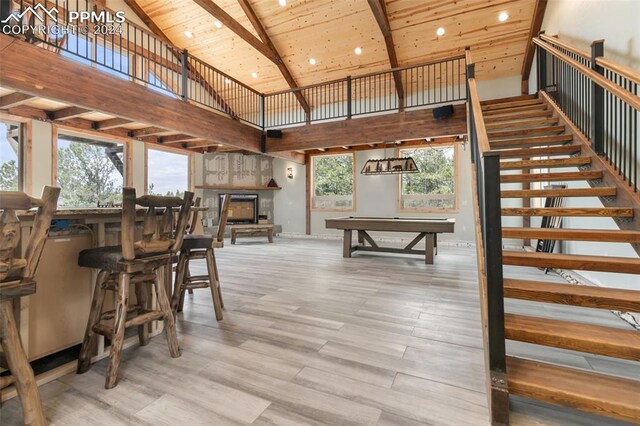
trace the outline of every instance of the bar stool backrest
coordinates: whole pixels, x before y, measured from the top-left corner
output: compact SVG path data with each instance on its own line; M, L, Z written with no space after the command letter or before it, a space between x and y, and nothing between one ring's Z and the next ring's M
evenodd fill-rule
M193 234L193 233L196 228L197 221L199 217L199 212L197 209L201 204L201 198L197 197L194 202L193 205L194 208L191 212L190 218L187 230L188 234Z
M220 214L219 223L216 236L216 242L224 242L224 234L227 221L230 203L231 198L231 194L224 194L222 200L222 205Z
M136 192L134 188L123 188L123 202L121 236L123 260L134 260L136 250L140 251L145 254L162 253L176 253L181 247L189 216L194 194L185 190L184 197L146 195L136 198ZM136 242L134 235L136 212L136 204L147 208L143 224L143 238ZM156 208L164 209L161 219L160 227L158 227ZM174 226L173 208L180 208L176 226Z
M34 198L22 192L0 191L0 208L2 212L0 218L0 282L16 280L30 280L34 277L49 231L52 218L57 208L57 203L60 192L60 188L45 186L41 198ZM17 211L29 210L33 208L37 208L33 226L31 231L24 258L16 257L16 249L20 240L21 232Z

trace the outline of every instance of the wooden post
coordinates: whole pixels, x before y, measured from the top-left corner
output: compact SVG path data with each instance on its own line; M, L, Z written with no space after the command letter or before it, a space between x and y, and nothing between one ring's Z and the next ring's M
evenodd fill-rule
M344 229L343 244L343 258L347 258L351 257L352 237L352 230L348 229Z
M433 264L434 262L434 244L435 240L434 233L427 233L425 236L425 263L428 264Z

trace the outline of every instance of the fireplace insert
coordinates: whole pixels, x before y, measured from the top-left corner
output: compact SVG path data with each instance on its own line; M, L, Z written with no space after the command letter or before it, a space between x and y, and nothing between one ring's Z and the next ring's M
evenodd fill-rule
M252 224L258 222L258 194L230 194L231 197L229 207L227 222L227 224ZM220 210L222 206L222 198L225 194L219 194L219 218L220 216Z

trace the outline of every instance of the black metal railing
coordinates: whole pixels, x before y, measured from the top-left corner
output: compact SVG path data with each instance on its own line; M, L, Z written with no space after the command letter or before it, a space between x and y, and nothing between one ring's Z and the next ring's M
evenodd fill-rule
M638 192L640 160L638 153L640 106L640 74L610 61L604 59L604 41L592 42L590 55L555 38L542 34L533 41L537 49L537 67L538 89L547 92L551 98L592 144L594 151L606 159L635 192Z
M477 227L477 238L478 270L480 286L480 297L485 345L484 349L491 392L488 396L489 406L493 423L508 424L502 416L508 416L508 410L503 405L508 403L508 393L506 373L506 355L504 325L504 300L503 277L500 175L500 152L491 150L479 98L475 77L475 65L472 61L469 50L467 50L466 67L467 85L469 138L472 164L474 172L474 194L477 201L474 205Z
M39 25L48 31L29 31L14 35L25 38L30 42L84 64L91 65L112 75L142 83L151 89L169 96L200 104L262 128L261 93L220 71L189 53L169 43L162 37L148 31L128 20L121 22L107 23L102 19L98 21L90 16L81 22L75 12L108 13L113 20L116 12L109 10L90 0L70 0L66 1L52 0L45 2L38 0L19 0L12 3L14 18L9 21L9 25Z
M269 94L262 94L189 53L169 43L163 35L156 35L128 20L110 24L91 16L81 23L73 12L108 13L113 18L117 12L106 9L92 0L51 0L44 2L37 0L12 0L11 4L14 16L10 24L37 24L47 28L64 28L55 35L50 31L28 31L14 36L25 38L30 42L84 64L90 65L115 76L135 81L161 93L219 111L263 129L327 120L348 119L357 116L449 103L466 101L466 83L464 57L460 56L429 63L362 75Z
M314 85L265 95L265 127L270 128L324 120L347 119L357 116L462 101L466 100L466 87L464 55L434 62L340 79ZM309 106L309 111L305 110L296 97L302 96Z

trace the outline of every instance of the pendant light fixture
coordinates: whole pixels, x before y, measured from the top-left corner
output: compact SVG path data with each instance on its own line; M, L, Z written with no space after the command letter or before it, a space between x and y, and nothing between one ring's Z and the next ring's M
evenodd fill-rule
M412 157L388 158L386 155L386 148L387 144L385 141L384 148L384 159L371 159L366 162L360 173L364 175L378 175L393 174L416 173L420 171Z

